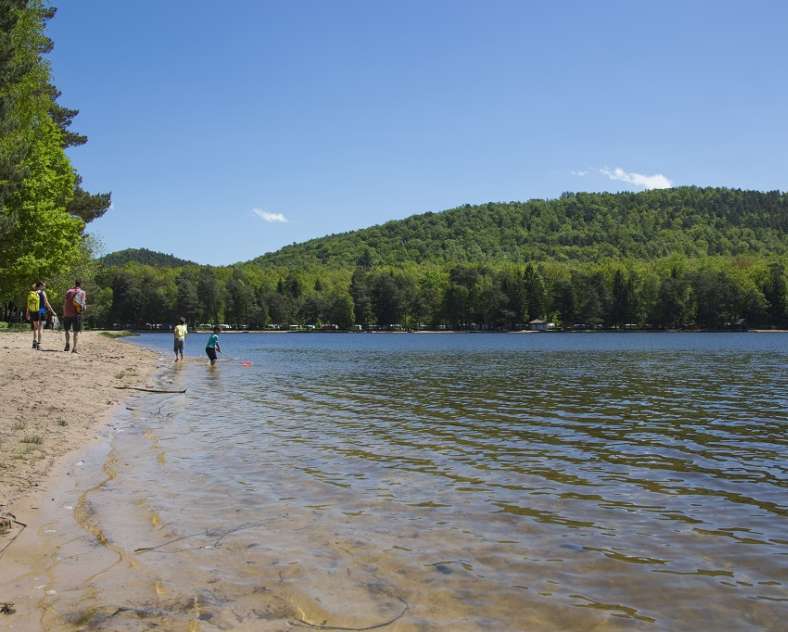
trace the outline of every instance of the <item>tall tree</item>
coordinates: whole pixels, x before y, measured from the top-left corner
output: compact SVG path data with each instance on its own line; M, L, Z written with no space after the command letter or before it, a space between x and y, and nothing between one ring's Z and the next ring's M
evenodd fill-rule
M199 269L197 281L197 294L201 304L201 308L199 311L199 318L204 322L216 323L219 319L220 297L219 289L216 277L213 271L210 267L206 266Z
M392 275L383 273L376 276L373 282L372 291L372 300L374 313L379 325L388 325L401 323L404 315L404 303L402 294L398 285Z
M76 262L82 254L82 221L69 215L66 208L72 194L74 176L67 159L59 146L59 131L49 119L42 119L36 132L36 136L23 163L25 175L18 187L8 196L3 211L5 233L0 240L0 286L19 289L37 278L45 278Z
M634 289L634 285L632 277L625 278L623 271L621 269L617 269L614 274L612 284L610 310L608 320L613 326L620 327L636 320L636 297Z
M688 292L688 285L684 279L680 277L679 273L674 269L669 276L663 279L660 285L655 314L652 319L654 323L663 327L674 328L681 327L690 320L690 304Z
M573 285L570 280L561 279L554 285L554 305L559 314L561 325L565 327L570 326L576 322L576 299Z
M523 277L527 307L528 317L529 320L544 318L546 310L546 300L544 282L541 276L530 262L525 269Z
M67 130L77 112L63 108L56 103L58 92L50 83L49 66L43 56L52 49L52 42L44 33L46 23L55 13L40 0L0 0L0 295L9 296L17 293L34 278L56 274L74 264L85 251L81 244L84 221L89 221L96 213L71 212L79 180L64 152L66 146L81 143L83 138Z
M354 322L354 306L352 298L347 292L338 291L330 296L326 308L326 318L328 322L335 324L341 329L350 329Z
M350 292L352 297L356 322L360 324L367 324L372 322L373 315L372 306L372 300L368 275L364 268L358 266L354 271L351 280Z
M506 303L503 316L508 323L512 326L522 323L524 318L527 304L526 290L522 276L515 270L506 270L501 273L500 284L500 288L506 299Z
M786 298L787 292L786 288L785 269L783 265L775 262L769 265L767 278L763 289L763 293L768 305L768 312L770 321L774 324L779 325L785 324L786 318Z
M226 308L227 316L233 324L243 324L248 323L248 319L254 305L254 296L250 287L241 270L235 267L226 287L227 293L227 303Z
M365 270L369 270L373 267L375 258L370 249L366 247L356 261L356 266Z
M176 279L176 290L177 294L176 303L176 310L178 317L185 317L189 323L194 324L200 312L200 303L197 290L198 286L197 281L192 270L186 269L180 273Z

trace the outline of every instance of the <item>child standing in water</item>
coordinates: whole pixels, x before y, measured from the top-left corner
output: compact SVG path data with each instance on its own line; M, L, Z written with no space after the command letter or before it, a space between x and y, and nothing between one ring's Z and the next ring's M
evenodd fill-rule
M213 329L213 333L210 335L206 345L206 353L209 357L211 366L215 365L217 358L217 352L221 353L220 343L219 345L218 335L220 331L220 327L216 326Z
M188 332L185 318L181 317L178 324L175 326L173 331L174 335L174 345L175 361L183 360L183 353L185 338Z

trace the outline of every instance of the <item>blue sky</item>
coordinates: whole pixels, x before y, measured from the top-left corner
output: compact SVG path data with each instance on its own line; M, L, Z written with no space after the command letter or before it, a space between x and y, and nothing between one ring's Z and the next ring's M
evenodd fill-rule
M113 209L90 227L107 251L144 246L203 263L220 264L246 260L293 242L467 203L559 196L563 191L638 190L647 187L690 184L788 190L788 2L587 2L341 1L134 1L74 0L61 2L48 30L56 45L50 57L62 104L81 109L73 129L90 136L89 144L69 151L89 191L113 191Z

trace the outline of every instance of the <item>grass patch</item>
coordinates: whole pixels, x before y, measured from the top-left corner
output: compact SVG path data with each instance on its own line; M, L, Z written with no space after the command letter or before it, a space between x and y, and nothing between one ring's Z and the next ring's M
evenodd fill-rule
M35 448L30 444L26 444L23 448L19 450L14 454L13 458L17 460L21 460L25 459L33 452Z
M10 333L24 331L30 332L30 324L24 322L12 323L8 323L4 321L0 321L0 334L5 333Z
M62 419L62 418L57 420L57 424L60 426L65 427L68 423L66 419Z
M43 440L41 436L37 434L30 434L32 435L27 435L20 440L21 443L31 444L35 445L39 445L43 443Z

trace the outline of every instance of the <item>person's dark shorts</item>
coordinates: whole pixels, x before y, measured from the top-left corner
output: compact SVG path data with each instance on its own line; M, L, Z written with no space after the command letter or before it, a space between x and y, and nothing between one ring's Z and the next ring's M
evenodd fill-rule
M35 312L31 312L30 314L30 318L31 322L33 321L46 320L46 312L37 311Z
M183 353L184 345L184 339L176 339L178 338L174 339L174 352L179 353L177 352Z
M206 348L206 353L211 361L215 361L217 358L216 350L213 348Z
M63 317L63 327L64 331L72 331L76 333L81 331L81 315L77 315L70 317Z

